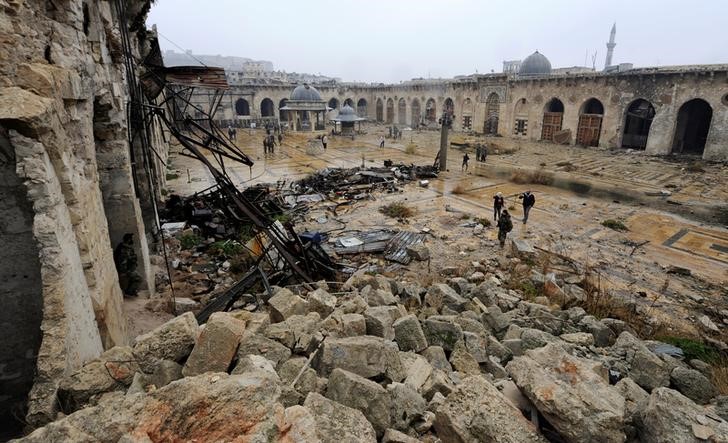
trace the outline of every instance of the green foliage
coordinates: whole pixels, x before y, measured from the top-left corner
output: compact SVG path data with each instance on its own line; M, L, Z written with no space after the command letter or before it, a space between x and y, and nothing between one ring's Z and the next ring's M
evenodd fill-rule
M216 242L210 245L210 252L223 255L227 257L233 257L240 254L244 252L245 250L244 246L236 241L232 240L225 240Z
M530 280L525 280L520 283L520 288L524 295L525 299L531 300L540 295L540 291L536 287Z
M191 249L197 246L202 240L202 238L194 234L185 234L179 238L181 245L182 249Z
M667 336L659 338L659 340L676 346L682 349L685 355L685 360L698 359L710 364L717 363L720 358L720 352L713 347L696 340L688 338Z
M293 218L289 215L291 214L284 213L280 214L273 217L274 220L278 221L283 224L290 222Z
M622 222L618 220L610 219L609 219L602 221L602 225L608 228L612 229L616 231L627 231L629 230L627 226Z

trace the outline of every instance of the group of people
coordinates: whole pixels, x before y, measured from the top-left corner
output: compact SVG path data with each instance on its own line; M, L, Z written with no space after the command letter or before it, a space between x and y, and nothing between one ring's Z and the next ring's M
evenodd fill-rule
M494 213L493 218L497 221L498 233L498 238L501 248L505 247L505 243L508 233L512 231L513 225L510 214L505 207L505 199L500 191L493 198L494 202L493 205ZM527 191L519 195L519 197L522 201L523 211L524 215L523 220L523 224L527 224L529 212L535 204L535 196L531 191Z
M231 140L236 140L237 136L237 129L231 126L232 127L228 127L228 138Z
M487 145L483 144L484 145L478 144L476 146L476 161L481 162L486 162L487 157L488 153L487 149Z

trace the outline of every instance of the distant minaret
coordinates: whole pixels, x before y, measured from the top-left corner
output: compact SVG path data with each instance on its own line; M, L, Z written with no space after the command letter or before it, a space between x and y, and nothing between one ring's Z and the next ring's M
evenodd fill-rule
M605 63L605 69L612 65L612 59L614 47L616 46L615 40L616 30L616 21L611 29L609 42L606 44L607 48L607 53Z

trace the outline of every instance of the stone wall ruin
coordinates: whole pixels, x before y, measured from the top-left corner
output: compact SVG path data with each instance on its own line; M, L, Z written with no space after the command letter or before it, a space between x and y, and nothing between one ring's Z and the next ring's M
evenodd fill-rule
M127 114L128 92L120 23L128 23L131 50L137 61L157 42L143 27L149 1L108 2L93 0L46 1L0 2L0 130L0 239L5 247L0 266L0 289L4 305L0 319L6 333L0 365L0 420L23 415L27 397L27 422L33 426L55 419L57 381L112 346L128 343L126 320L112 250L126 232L134 233L141 272L150 292L154 290L147 240L153 227L143 223L155 215L142 214L140 200L154 197L138 195L135 181L145 177L147 170L137 168L134 178L131 165L137 162L129 148ZM167 153L161 145L156 151Z

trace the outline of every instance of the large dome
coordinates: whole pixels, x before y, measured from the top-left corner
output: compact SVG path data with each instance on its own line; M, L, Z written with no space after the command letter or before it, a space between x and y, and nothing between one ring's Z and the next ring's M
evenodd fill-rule
M543 55L537 51L530 55L520 64L519 75L547 75L551 73L551 62Z
M321 101L321 96L319 92L313 87L307 84L303 84L296 87L291 94L290 99L296 101Z

